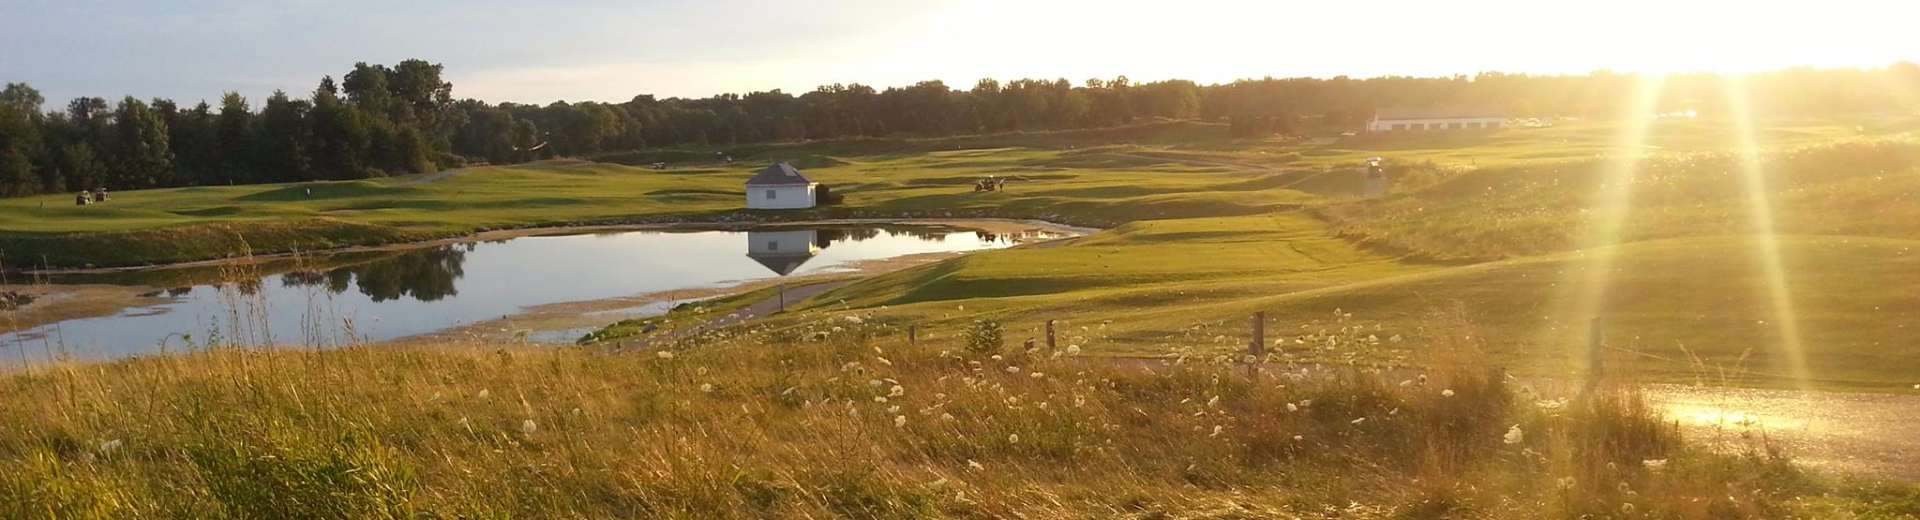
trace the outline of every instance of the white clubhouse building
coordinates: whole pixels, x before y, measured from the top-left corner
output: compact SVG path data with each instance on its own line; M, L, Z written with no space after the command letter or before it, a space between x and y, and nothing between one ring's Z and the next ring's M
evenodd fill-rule
M1375 116L1367 125L1368 132L1430 131L1445 130L1487 130L1505 128L1508 124L1508 118L1504 110L1497 107L1478 106L1474 107L1446 107L1382 108L1377 110Z
M815 193L818 183L810 180L786 162L776 162L749 179L746 183L747 209L802 209L811 208L816 205Z

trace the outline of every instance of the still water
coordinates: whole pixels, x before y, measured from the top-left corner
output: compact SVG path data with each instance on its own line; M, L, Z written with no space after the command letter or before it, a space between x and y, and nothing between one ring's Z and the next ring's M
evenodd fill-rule
M130 308L108 317L69 320L0 336L0 357L12 357L11 348L37 353L50 347L82 359L109 359L217 342L254 344L328 345L402 338L515 314L526 306L605 299L669 290L720 286L744 281L851 270L853 263L927 253L965 252L1013 246L1021 237L935 227L886 226L882 227L783 228L748 231L638 231L525 237L328 259L334 266L244 276L241 282L215 283L210 279L234 280L232 272L197 274L170 268L111 278L109 282L174 288L155 294L161 303Z

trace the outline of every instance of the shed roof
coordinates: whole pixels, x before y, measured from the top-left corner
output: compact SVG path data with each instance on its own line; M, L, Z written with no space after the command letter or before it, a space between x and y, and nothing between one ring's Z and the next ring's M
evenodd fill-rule
M749 186L766 185L804 185L814 183L786 162L775 162L751 178L745 183Z
M782 254L750 253L746 255L780 276L785 276L792 273L815 256L811 253L790 253Z
M1507 118L1506 112L1503 108L1495 106L1442 106L1438 107L1388 107L1376 109L1376 119L1387 120L1448 119L1481 118Z

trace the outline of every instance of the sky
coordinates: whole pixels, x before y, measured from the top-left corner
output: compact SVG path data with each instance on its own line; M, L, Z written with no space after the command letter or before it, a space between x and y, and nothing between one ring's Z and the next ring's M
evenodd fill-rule
M543 104L554 100L623 102L638 94L690 97L778 89L798 94L832 83L859 83L885 88L936 78L963 89L981 78L1109 78L1124 75L1137 82L1179 78L1211 83L1251 77L1438 76L1486 71L1581 74L1602 68L1623 72L1761 71L1792 67L1883 67L1898 60L1920 61L1920 47L1906 26L1920 10L1906 0L1738 1L1696 0L1316 0L812 0L513 0L0 0L0 82L26 82L40 90L53 108L78 95L215 101L228 90L259 100L278 88L305 97L325 74L339 77L359 61L390 64L413 57L444 64L456 97Z

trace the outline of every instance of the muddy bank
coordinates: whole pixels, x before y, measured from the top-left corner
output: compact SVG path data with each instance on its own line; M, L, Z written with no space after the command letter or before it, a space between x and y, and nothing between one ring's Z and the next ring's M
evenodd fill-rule
M155 305L167 301L159 289L143 286L125 286L102 284L79 285L34 285L2 286L0 290L17 292L31 296L34 301L16 309L0 310L0 333L14 332L68 320L112 316L129 308Z

